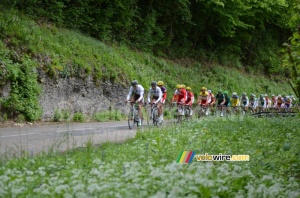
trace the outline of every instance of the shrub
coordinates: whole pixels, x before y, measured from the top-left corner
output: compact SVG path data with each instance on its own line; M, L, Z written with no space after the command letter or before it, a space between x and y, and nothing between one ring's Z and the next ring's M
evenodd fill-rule
M76 122L84 122L85 120L85 115L84 114L80 112L76 112L73 116L73 121Z

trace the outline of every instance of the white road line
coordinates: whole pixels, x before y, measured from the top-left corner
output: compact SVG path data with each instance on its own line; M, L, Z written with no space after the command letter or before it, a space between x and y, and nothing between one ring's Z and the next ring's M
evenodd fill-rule
M34 135L41 134L39 133L26 133L28 134L24 134L10 135L4 136L0 136L0 138L13 137L21 136Z
M23 134L9 135L1 136L0 134L0 138L16 137L21 136L38 135L42 135L46 133L53 132L53 131L44 131L46 132L38 133L29 133ZM75 131L92 130L94 129L95 130L101 129L101 127L99 128L90 128L74 129L64 130L54 131L55 134L56 133L71 132ZM113 128L122 127L126 127L126 125L119 125L115 126L108 126L102 129Z

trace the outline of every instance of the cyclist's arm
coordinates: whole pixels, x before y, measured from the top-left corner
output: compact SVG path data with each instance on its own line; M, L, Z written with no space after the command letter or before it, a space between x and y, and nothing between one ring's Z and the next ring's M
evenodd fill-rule
M127 102L129 100L132 94L132 90L133 90L132 86L131 86L128 94L126 98Z
M148 93L147 100L148 103L150 103L151 91L151 87Z

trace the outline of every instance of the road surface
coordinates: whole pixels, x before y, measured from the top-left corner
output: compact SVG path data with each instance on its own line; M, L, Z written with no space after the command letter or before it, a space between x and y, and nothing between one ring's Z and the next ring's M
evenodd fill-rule
M51 150L56 151L66 151L64 150L80 147L85 147L87 142L91 141L95 145L107 142L121 142L127 139L132 138L135 136L137 129L129 130L127 123L127 121L122 121L118 122L109 122L87 123L72 123L52 125L47 126L29 127L0 128L0 154L1 158L14 156L18 157L24 155L24 154L32 156L43 152L47 152Z

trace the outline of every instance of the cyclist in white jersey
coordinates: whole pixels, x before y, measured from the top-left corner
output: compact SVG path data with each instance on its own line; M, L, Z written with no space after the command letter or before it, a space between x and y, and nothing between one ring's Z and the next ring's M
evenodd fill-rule
M140 119L138 124L141 125L141 123L142 113L141 108L144 102L144 89L142 85L139 85L137 80L133 80L135 81L132 81L130 89L125 102L128 103L126 102L130 101L132 106L134 102L139 103L138 109L139 113L139 115Z
M161 101L162 99L162 95L163 95L160 87L157 86L157 82L155 81L154 80L151 84L151 88L149 90L147 100L149 104L157 104L159 120L160 124L161 123L163 118L162 117L162 105ZM149 97L153 96L152 97L152 98Z

